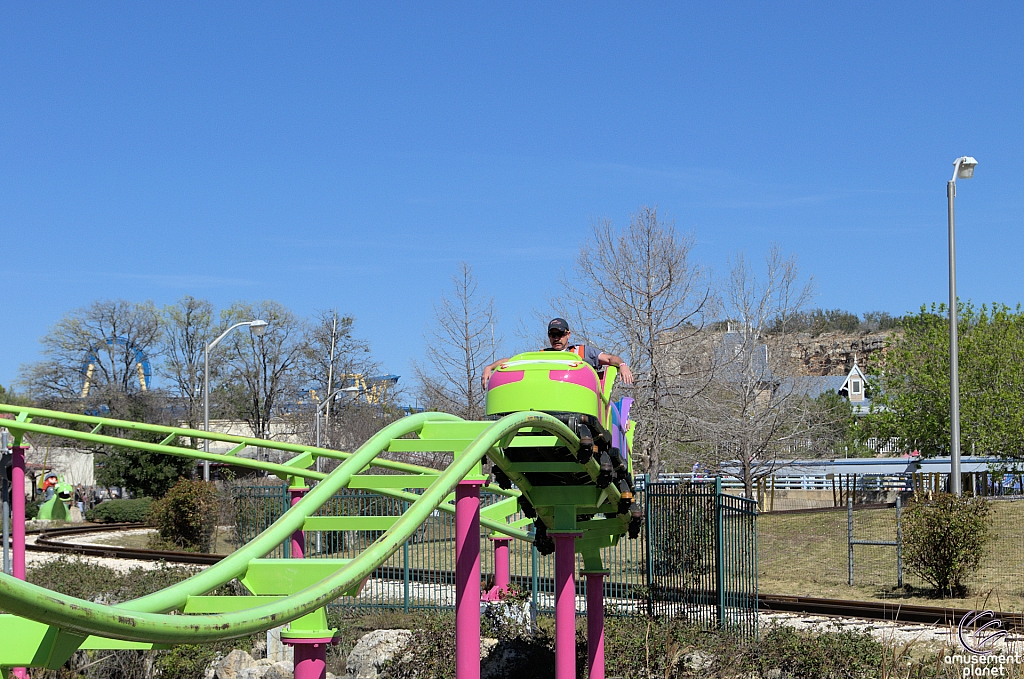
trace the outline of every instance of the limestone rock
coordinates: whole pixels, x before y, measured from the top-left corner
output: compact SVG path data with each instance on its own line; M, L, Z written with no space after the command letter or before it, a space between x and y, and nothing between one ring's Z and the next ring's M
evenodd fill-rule
M261 679L293 679L294 674L293 665L290 661L279 661L267 668Z
M346 663L346 675L351 679L377 679L380 670L383 665L405 649L409 643L412 634L410 630L397 629L395 630L377 630L368 633L361 638L349 654Z
M265 639L266 647L265 657L274 662L294 660L294 646L282 643L281 633L285 627L281 626L267 630Z
M694 672L701 672L710 668L714 661L714 657L699 650L696 650L686 656L684 660L684 665Z
M214 667L214 679L242 679L239 674L251 670L257 666L257 662L249 654L244 651L236 649L220 660Z

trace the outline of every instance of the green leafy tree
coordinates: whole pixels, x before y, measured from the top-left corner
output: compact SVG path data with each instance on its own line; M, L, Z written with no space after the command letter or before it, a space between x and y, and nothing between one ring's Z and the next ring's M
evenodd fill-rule
M958 497L951 494L942 493L930 500L920 499L910 504L903 517L903 534L905 559L909 570L923 578L944 596L962 597L967 593L966 580L978 568L986 544L990 538L991 515L989 502L979 497Z
M157 527L161 540L166 544L186 550L207 553L211 551L217 516L217 497L216 490L212 484L197 480L180 479L170 488L163 497L153 503L151 510L151 522Z
M1024 311L999 304L977 308L969 303L960 303L958 328L961 424L961 439L964 450L1002 456L1017 456L1024 453L1024 359ZM901 318L903 333L893 337L875 379L881 388L876 391L872 405L873 410L864 423L863 435L898 440L904 450L919 450L924 457L949 454L950 431L949 356L948 311L944 304L921 308L917 315Z
M812 419L819 424L816 430L817 436L815 442L818 447L830 451L834 457L866 457L874 455L874 451L863 443L858 418L854 413L853 406L846 398L835 392L827 391L816 398L811 409Z
M191 476L194 471L194 461L185 458L122 447L112 446L97 452L96 473L97 482L107 487L117 486L124 488L135 497L161 497L183 476Z

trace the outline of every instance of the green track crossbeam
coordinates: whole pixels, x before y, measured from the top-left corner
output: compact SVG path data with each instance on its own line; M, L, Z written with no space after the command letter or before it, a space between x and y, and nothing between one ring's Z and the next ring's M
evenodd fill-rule
M149 648L178 643L210 642L242 636L292 622L291 636L327 632L323 606L340 597L357 595L367 579L437 510L454 512L453 491L462 479L482 479L481 462L488 457L516 482L520 491L491 490L507 497L481 509L481 525L491 531L521 539L533 539L521 529L531 522L517 518L519 495L524 493L550 528L581 530L580 550L588 553L614 543L627 528L622 517L577 522L577 513L613 512L619 495L613 488L599 489L592 483L597 471L592 463L509 463L501 450L521 445L565 448L574 453L580 443L573 432L556 418L540 412L513 413L495 421L469 422L444 413L417 413L385 427L353 453L292 444L0 404L0 413L11 413L15 419L2 421L20 446L25 435L47 435L90 445L113 445L247 467L276 475L295 486L312 485L301 499L259 536L216 564L182 582L124 604L104 605L67 596L0 574L0 608L15 615L0 615L0 668L16 666L59 667L77 648ZM263 557L298 531L374 531L382 533L354 559L268 559ZM343 488L366 490L410 503L401 516L320 516L317 512ZM575 472L592 482L581 486L531 487L521 474L529 472ZM381 458L385 452L454 453L454 460L441 470ZM277 450L289 459L274 463L237 457L247 447ZM253 596L209 596L205 594L238 577ZM197 445L205 439L231 449L228 454L207 453L184 444ZM339 466L328 475L311 468L320 457L340 460ZM132 439L133 432L145 432L153 443Z

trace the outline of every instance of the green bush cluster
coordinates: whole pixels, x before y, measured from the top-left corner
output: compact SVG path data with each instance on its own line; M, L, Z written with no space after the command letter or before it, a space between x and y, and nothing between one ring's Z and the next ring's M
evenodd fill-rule
M25 502L25 520L34 520L38 515L39 510L42 502L38 501Z
M921 497L912 502L902 516L904 558L908 569L932 585L940 596L964 597L967 593L966 579L978 569L986 544L991 537L991 508L988 501L979 497L960 497L941 492L932 499Z
M758 638L745 638L726 631L708 631L678 619L606 618L605 653L605 676L647 678L778 676L794 679L827 677L856 679L905 676L939 676L940 666L931 654L911 661L904 651L887 645L864 632L838 630L810 633L776 625L763 630ZM455 626L452 614L424 615L414 625L410 647L414 652L388 662L381 676L387 679L410 679L414 677L455 678ZM523 667L508 668L508 675L545 679L554 676L553 620L543 617L533 635L502 636L484 622L483 636L495 636L503 646L514 646ZM586 621L581 619L577 626L577 675L585 678L587 658Z
M164 497L154 502L150 514L150 522L157 527L162 545L174 549L207 553L212 551L217 514L217 493L213 484L199 480L180 479L168 492Z
M85 518L89 521L100 523L147 523L152 503L152 498L142 497L144 498L130 499L109 500L101 503L86 512Z
M63 556L28 570L27 577L29 582L66 595L88 600L101 600L106 603L113 604L133 599L180 582L193 574L190 568L163 565L155 569L133 568L124 573L81 559Z

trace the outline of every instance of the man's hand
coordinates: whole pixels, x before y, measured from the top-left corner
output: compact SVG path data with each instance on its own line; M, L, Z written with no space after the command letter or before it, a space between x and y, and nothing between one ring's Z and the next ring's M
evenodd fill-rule
M483 371L481 378L482 387L486 392L488 382L493 371L492 366L486 366Z
M622 379L623 383L628 386L633 386L633 375L629 367L626 363L622 363L618 368L620 374Z

